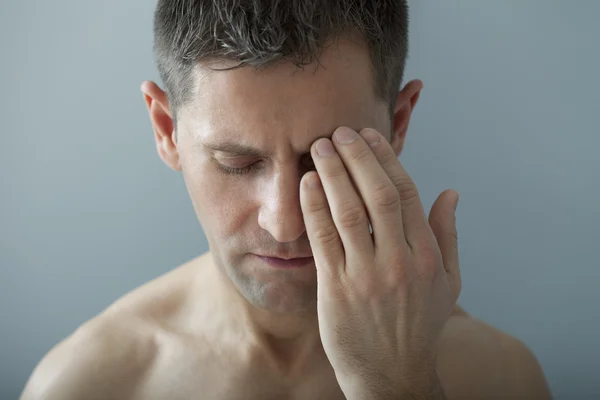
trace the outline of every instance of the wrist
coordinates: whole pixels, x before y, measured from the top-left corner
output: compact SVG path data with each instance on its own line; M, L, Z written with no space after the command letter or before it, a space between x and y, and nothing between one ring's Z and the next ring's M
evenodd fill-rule
M356 375L352 378L341 380L337 379L345 395L348 400L447 400L437 374L434 372L430 374L421 375L410 378L391 379L385 376L369 377L362 375Z

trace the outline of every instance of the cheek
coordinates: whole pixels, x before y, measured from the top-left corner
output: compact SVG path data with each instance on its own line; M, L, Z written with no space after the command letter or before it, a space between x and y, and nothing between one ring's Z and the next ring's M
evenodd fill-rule
M249 222L249 218L253 215L254 201L253 196L256 192L252 186L252 181L243 177L228 176L207 168L197 168L193 170L184 171L184 179L188 188L197 216L207 235L215 235L221 237L226 237L241 231L243 226Z

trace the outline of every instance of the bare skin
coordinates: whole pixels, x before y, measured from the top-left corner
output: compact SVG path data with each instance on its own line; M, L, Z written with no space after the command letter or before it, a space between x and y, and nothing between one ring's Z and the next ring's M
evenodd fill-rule
M165 92L152 82L144 82L142 89L151 120L159 156L172 170L181 171L194 207L212 251L127 294L51 350L37 366L22 395L22 399L341 399L345 398L321 341L317 316L317 279L315 265L283 271L268 267L257 261L256 254L286 258L311 256L311 251L300 203L300 181L307 171L306 156L317 139L330 136L337 127L372 128L385 135L397 156L402 152L410 118L422 88L421 81L411 81L398 93L393 118L388 115L388 105L374 94L368 50L355 41L343 41L323 52L320 64L326 67L315 73L309 66L302 72L285 63L261 72L246 68L214 73L198 67L194 101L178 111L177 132ZM514 398L545 399L550 397L544 375L536 359L522 342L470 316L457 306L444 326L436 346L436 370L444 393L449 400L473 398L498 399ZM242 169L251 165L259 166L252 172L225 174L224 168ZM244 144L246 151L224 144Z
M154 280L124 296L101 314L80 327L76 332L53 348L40 363L29 380L21 399L166 399L345 399L322 349L315 349L309 354L274 357L267 337L261 343L245 332L243 319L235 321L227 316L236 315L235 303L224 301L231 293L212 261L210 254L205 254ZM509 398L548 399L547 385L535 358L514 338L470 316L457 304L439 342L437 369L448 399L483 398ZM524 381L515 387L516 380ZM493 378L488 377L497 373L501 374Z

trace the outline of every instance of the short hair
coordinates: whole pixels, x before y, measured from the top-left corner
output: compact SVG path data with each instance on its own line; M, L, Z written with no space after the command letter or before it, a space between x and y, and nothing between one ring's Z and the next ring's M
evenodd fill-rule
M154 51L160 76L163 81L174 119L178 109L188 103L194 86L194 69L201 60L226 60L235 62L237 67L247 65L260 69L281 61L289 61L299 68L319 62L319 57L327 43L345 36L361 35L367 44L372 65L374 92L382 100L388 102L391 118L399 87L402 81L408 50L408 6L406 0L158 0L154 18Z

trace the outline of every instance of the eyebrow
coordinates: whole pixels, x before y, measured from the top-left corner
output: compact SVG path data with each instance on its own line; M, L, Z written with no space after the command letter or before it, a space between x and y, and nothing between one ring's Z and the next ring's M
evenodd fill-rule
M218 152L220 152L238 156L242 156L262 158L269 156L269 153L237 141L221 142L218 143L214 142L209 142L199 141L200 145L207 149ZM331 139L331 134L319 136L322 138L327 138ZM310 146L309 148L302 154L310 154Z
M237 155L241 156L264 157L267 155L265 152L255 148L235 142L225 142L221 143L202 143L202 146L208 149L215 151Z

